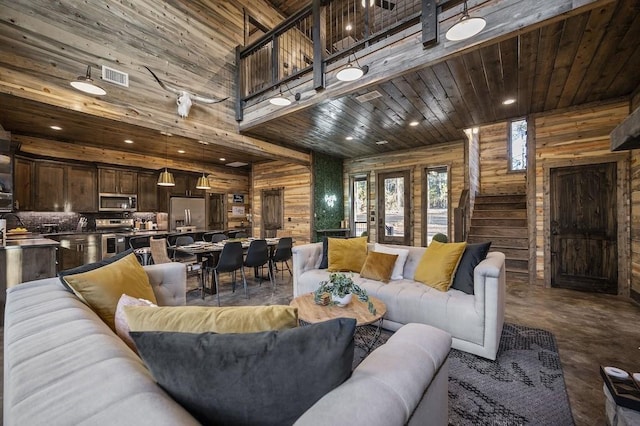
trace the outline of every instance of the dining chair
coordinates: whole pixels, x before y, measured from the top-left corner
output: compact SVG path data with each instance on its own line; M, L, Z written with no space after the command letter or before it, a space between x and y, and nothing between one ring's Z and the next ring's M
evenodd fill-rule
M205 232L202 237L203 241L208 242L216 243L228 239L228 237L224 234L220 232Z
M151 256L154 264L170 263L172 261L168 254L167 247L167 242L166 238L160 238L158 239L151 239L150 244Z
M282 267L281 270L284 278L285 265L291 276L292 274L291 269L287 261L292 258L292 237L281 237L278 242L276 248L271 257L271 264L278 272L277 262L280 262Z
M244 267L253 267L257 276L258 268L261 270L259 277L261 285L263 279L262 272L262 267L265 265L270 266L270 258L268 245L265 239L252 240L249 246L244 261ZM268 267L268 275L271 286L274 287L273 282L274 282L272 274L271 267Z
M237 242L229 242L225 244L221 252L216 266L211 269L213 269L215 286L218 306L220 306L219 275L222 272L233 272L233 280L232 289L235 293L236 279L236 271L240 269L245 292L245 297L249 299L247 284L243 266L243 248L241 242L235 241Z
M149 264L151 255L150 246L150 236L135 236L130 238L129 239L129 245L138 259L140 263L144 266Z
M247 238L248 236L249 235L245 232L237 232L234 237L235 238Z

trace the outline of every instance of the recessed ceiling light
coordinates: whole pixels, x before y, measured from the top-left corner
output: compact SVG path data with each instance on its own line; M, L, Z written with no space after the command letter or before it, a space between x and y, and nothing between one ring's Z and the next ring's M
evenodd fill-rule
M161 131L160 133L161 135L170 136L168 137L173 136L171 133L165 131Z
M377 141L376 144L381 145L388 144L388 141L386 140L379 140L381 141Z
M183 154L187 151L181 149L177 151L178 153Z
M344 139L349 140L353 140L353 137L352 136L348 136Z
M133 140L129 139L125 139L124 142L128 144L133 144L134 142Z
M504 105L510 105L515 103L516 101L516 100L512 98L507 98L509 99L505 99L502 103Z
M52 129L55 130L62 130L62 127L55 125L53 125L49 127Z
M408 124L413 127L418 126L419 122L417 121L413 121Z
M206 141L198 140L198 143L205 145L206 145L210 144Z
M226 161L226 158L223 157L218 160L222 161Z

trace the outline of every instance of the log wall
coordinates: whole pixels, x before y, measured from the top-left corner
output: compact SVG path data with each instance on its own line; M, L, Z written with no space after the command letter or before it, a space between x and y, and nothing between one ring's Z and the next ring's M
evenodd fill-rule
M459 199L465 184L465 157L464 153L465 145L464 141L457 142L407 151L403 151L377 156L366 157L344 161L345 214L347 223L350 219L349 183L351 176L360 175L367 175L369 180L369 202L368 211L375 211L377 220L377 192L376 173L401 170L410 170L411 194L410 206L411 216L410 220L413 228L410 245L421 246L425 244L422 213L423 195L425 191L423 179L425 171L428 167L448 166L450 173L449 224L450 222L449 236L453 237L453 209L458 206ZM373 242L377 241L377 230L375 224L370 222L369 241Z
M312 193L311 189L312 175L309 167L280 161L257 163L253 165L251 190L252 206L252 233L254 237L260 235L262 222L261 213L262 209L261 194L262 190L283 188L284 200L284 212L283 233L291 235L295 244L303 244L311 242Z
M586 107L542 115L535 117L535 135L534 140L536 152L535 173L535 199L528 202L535 202L536 250L536 278L538 283L550 287L549 211L549 169L555 167L612 162L617 163L618 186L617 190L618 204L618 232L619 294L629 295L630 236L630 195L636 212L640 210L640 169L632 163L633 176L631 180L632 194L629 193L629 175L630 153L611 153L609 132L629 114L629 102L619 102L611 104ZM640 276L640 244L633 242L634 259L633 276L636 282ZM639 239L635 236L640 230L640 218L634 218L631 228L634 236L634 241Z
M504 194L524 194L526 191L526 174L522 172L509 172L509 165L508 149L509 137L509 121L496 124L488 125L480 127L479 133L480 145L480 193L487 195Z

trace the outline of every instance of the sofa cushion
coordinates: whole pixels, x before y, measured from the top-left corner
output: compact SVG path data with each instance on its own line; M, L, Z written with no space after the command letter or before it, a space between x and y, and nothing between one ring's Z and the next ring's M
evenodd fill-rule
M137 354L137 350L133 341L129 335L130 328L124 311L124 306L158 307L157 305L147 300L139 298L136 298L123 294L120 298L116 307L114 318L116 334Z
M395 248L389 247L375 242L374 251L377 252L391 254L397 254L398 256L393 269L392 274L390 280L398 280L403 279L403 270L409 253L409 249Z
M474 269L481 261L485 259L491 245L491 241L486 243L468 244L466 246L454 277L452 288L465 292L467 294L474 294Z
M157 382L177 401L203 424L243 424L278 425L291 424L318 400L349 377L353 363L355 319L340 318L333 320L287 330L244 334L235 334L155 332L131 332L141 355Z
M391 278L398 255L396 254L389 254L377 252L369 252L366 258L360 274L361 277L381 281L387 283Z
M114 319L117 304L122 294L126 294L132 297L146 299L155 304L157 301L147 275L134 254L131 253L114 262L96 267L85 272L73 274L65 274L61 278L73 291L77 296L93 309L110 328L115 331L115 324Z
M322 269L327 269L328 267L328 239L327 237L323 237L322 242L322 255L319 267L317 268Z
M414 279L428 285L441 291L447 291L452 283L454 274L466 246L466 242L458 243L441 243L433 240L426 250L416 270Z
M131 331L163 331L197 333L209 332L224 333L250 333L293 328L298 326L297 308L284 305L266 306L216 307L194 306L159 307L154 309L148 309L138 306L128 306L124 308L128 324Z
M347 239L333 238L328 238L328 268L329 272L338 272L343 271L360 272L364 263L367 253L367 236Z

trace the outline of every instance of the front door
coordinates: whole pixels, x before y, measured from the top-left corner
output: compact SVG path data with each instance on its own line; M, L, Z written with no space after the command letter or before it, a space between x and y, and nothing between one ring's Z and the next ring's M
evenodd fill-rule
M380 173L378 176L378 220L377 239L379 243L409 245L411 232L410 209L410 171L397 171L399 172Z
M551 230L550 242L551 256L551 286L594 292L616 294L618 276L617 243L616 162L590 165L555 168L550 170Z
M226 229L225 216L225 210L224 201L225 195L218 193L209 193L209 217L208 230L222 230Z
M269 238L276 237L277 230L283 228L283 204L282 189L273 189L271 190L263 190L261 198L262 204L262 236L265 238Z

